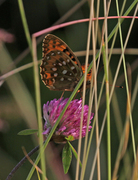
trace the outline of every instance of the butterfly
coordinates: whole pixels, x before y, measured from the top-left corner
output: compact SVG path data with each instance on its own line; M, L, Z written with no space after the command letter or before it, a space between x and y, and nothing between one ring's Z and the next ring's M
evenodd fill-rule
M42 48L42 62L40 66L40 72L41 78L44 83L50 90L61 91L73 91L75 87L85 72L85 65L81 65L78 59L74 54L73 52L64 41L54 35L50 34L46 35L43 41ZM91 74L91 70L87 75L87 82L86 86L88 87L90 86ZM80 91L82 91L82 85L79 90Z

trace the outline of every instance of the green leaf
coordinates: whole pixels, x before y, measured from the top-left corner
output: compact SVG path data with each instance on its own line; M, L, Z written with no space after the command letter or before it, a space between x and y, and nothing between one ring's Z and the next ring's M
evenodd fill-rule
M38 132L38 130L32 129L26 129L21 131L17 134L20 135L30 135Z
M66 174L68 171L71 163L72 157L72 152L70 147L68 143L67 142L63 149L62 154L62 160L64 172Z

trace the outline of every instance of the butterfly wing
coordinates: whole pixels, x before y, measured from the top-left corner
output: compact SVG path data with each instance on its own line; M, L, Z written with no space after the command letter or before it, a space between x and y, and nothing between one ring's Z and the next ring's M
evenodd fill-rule
M50 52L46 54L42 61L40 73L41 75L41 77L45 85L51 90L73 91L75 87L80 79L82 75L82 70L78 68L78 67L70 57L65 53L59 50L53 50L55 51L50 51Z
M63 52L69 56L80 69L81 67L81 65L78 59L74 54L73 52L66 43L56 36L51 34L47 34L49 35L46 35L43 41L42 48L43 53L42 55L43 59L46 55L48 53L53 50L59 50Z
M43 58L42 62L40 66L40 71L41 77L44 83L49 89L53 90L72 91L80 79L83 73L81 67L81 65L79 61L72 51L66 44L66 43L57 37L51 34L49 34L44 38L43 43Z

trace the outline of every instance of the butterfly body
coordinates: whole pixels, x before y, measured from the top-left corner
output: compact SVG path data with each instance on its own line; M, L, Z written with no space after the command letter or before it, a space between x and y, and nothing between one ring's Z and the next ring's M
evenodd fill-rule
M49 34L44 38L43 43L43 57L42 62L40 66L40 70L41 78L44 83L50 90L63 91L73 91L75 87L81 78L83 74L85 71L85 66L80 64L79 60L78 59L74 54L70 48L66 45L64 41L63 41L57 37L51 34ZM87 76L87 85L90 84L91 75L90 72ZM82 91L82 88L80 88L80 91Z

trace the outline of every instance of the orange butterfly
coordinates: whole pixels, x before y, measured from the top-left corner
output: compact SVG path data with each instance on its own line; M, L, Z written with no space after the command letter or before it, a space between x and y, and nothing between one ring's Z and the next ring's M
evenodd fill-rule
M85 65L81 65L78 59L71 50L66 43L54 35L50 34L48 34L44 39L42 44L43 56L42 62L40 66L40 70L41 78L44 83L50 90L61 91L73 91L75 87L85 72ZM87 75L87 87L91 86L90 85L91 75L91 70ZM82 85L79 90L80 91L82 91Z

